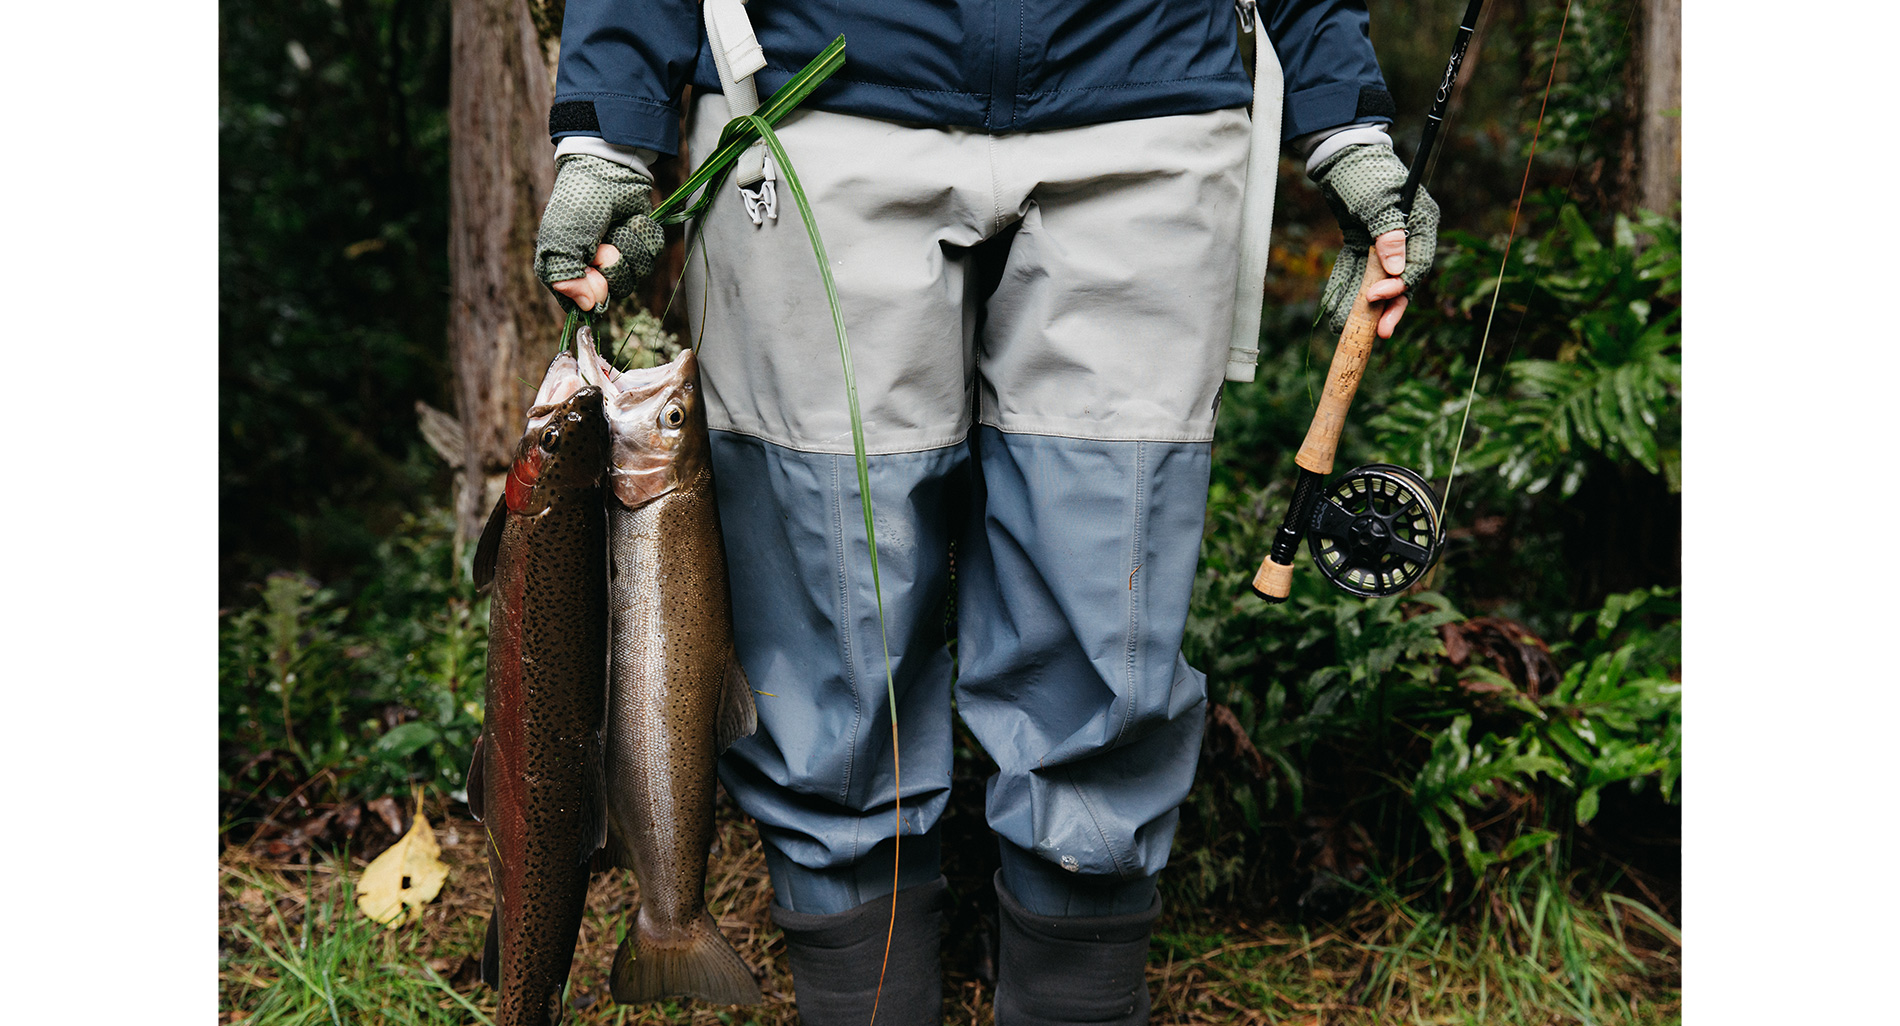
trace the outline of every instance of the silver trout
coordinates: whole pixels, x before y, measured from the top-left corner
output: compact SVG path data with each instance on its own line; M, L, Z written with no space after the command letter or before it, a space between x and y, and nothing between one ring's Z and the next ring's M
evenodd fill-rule
M641 903L612 968L612 994L623 1004L684 995L727 1004L754 1004L762 999L753 974L720 932L704 904L704 880L712 833L717 754L757 727L750 686L734 655L726 563L715 504L705 412L700 400L695 355L686 349L670 365L618 373L594 351L591 333L584 328L578 344L583 371L603 388L611 436L609 530L612 659L606 753L610 850L638 879Z
M492 589L484 723L468 778L468 804L484 826L495 901L481 963L481 978L499 991L498 1026L552 1026L562 1020L562 996L582 918L592 853L603 844L605 831L603 737L606 707L608 640L605 483L608 437L601 390L586 386L571 354L555 359L540 389L499 500L475 553L475 583Z

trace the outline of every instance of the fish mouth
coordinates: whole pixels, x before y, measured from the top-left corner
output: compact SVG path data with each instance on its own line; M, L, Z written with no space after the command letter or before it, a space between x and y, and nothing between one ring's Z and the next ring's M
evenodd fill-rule
M610 412L616 404L625 405L637 404L682 381L697 381L697 352L691 347L682 348L673 360L652 368L619 370L598 351L592 329L584 324L576 332L576 351L578 355L574 372L587 383L599 387Z
M589 382L584 379L574 354L569 352L561 352L551 361L530 407L537 408L561 403L569 399L581 389L588 386Z
M564 397L554 402L538 405L527 411L527 430L531 432L539 430L556 419L562 419L584 407L601 402L603 393L600 388L584 384L571 391L565 391Z
M644 402L663 391L676 387L682 382L697 380L697 359L693 349L684 347L672 361L655 367L617 372L604 388L605 399L611 409L616 406L626 408Z

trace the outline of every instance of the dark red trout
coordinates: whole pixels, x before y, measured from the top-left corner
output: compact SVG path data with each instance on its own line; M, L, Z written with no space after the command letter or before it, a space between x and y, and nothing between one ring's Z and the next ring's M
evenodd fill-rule
M476 550L475 581L492 589L484 724L468 779L469 804L484 826L495 900L482 959L481 978L499 991L498 1026L552 1026L563 1019L562 997L583 913L591 856L605 841L603 734L606 707L608 646L605 479L609 438L601 391L581 380L572 355L555 359L536 397L499 501Z
M751 689L735 657L726 564L714 496L707 424L692 350L661 367L618 373L598 358L586 333L578 344L581 362L605 393L612 448L609 498L612 658L607 745L608 807L615 860L635 872L642 902L617 953L612 972L612 993L619 1002L640 1002L678 995L731 1004L757 1004L762 996L751 972L718 929L703 900L706 865L713 834L715 763L720 752L757 726Z

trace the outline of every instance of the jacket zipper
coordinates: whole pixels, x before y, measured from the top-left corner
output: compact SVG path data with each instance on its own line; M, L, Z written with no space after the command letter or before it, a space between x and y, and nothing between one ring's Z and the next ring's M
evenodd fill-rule
M986 127L992 132L1009 130L1015 124L1017 92L1020 86L1021 36L1024 0L995 0L993 61L989 113Z

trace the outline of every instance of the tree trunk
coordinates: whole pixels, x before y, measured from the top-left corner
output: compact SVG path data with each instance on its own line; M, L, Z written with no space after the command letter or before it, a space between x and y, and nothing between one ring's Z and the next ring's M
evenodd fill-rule
M452 59L449 110L450 144L450 348L457 410L463 431L462 476L456 499L459 537L477 536L495 497L560 325L560 307L532 273L533 241L554 173L545 119L551 102L553 54L558 36L559 12L534 18L526 0L452 0Z
M1680 197L1681 151L1681 0L1644 0L1643 83L1640 130L1642 154L1638 206L1674 217Z

